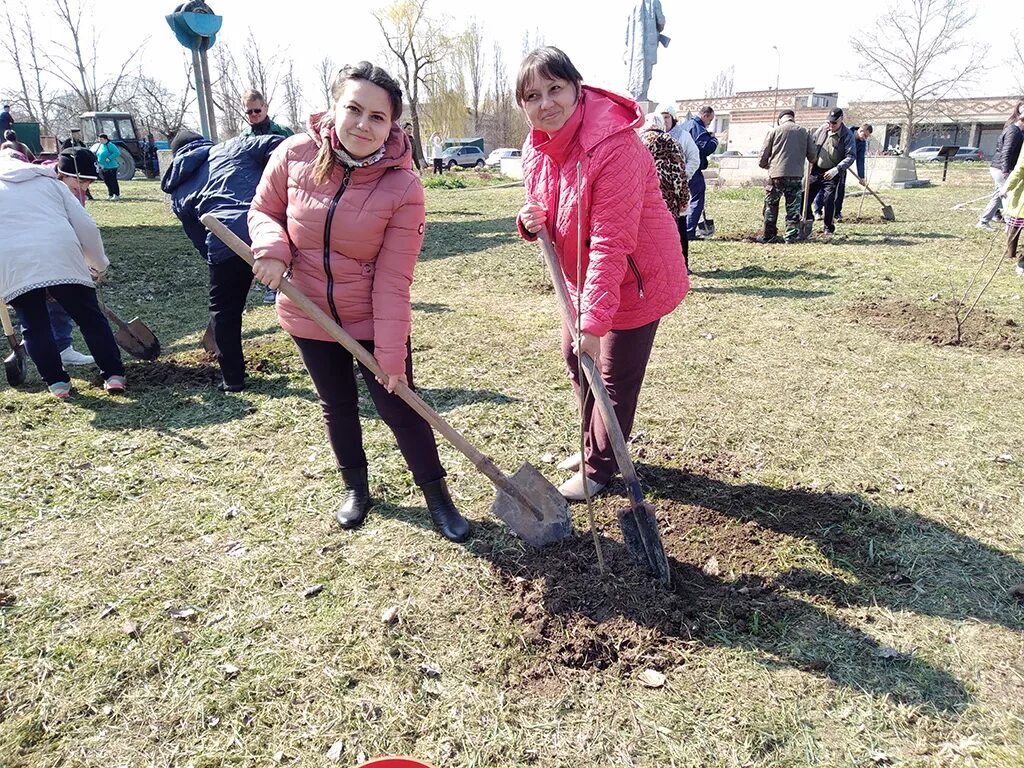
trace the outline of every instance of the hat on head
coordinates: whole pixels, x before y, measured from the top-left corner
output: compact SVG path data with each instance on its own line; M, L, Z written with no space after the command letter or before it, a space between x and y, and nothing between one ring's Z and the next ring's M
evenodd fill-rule
M205 139L202 135L187 129L185 129L178 132L170 143L170 149L174 155L183 147L191 142Z
M646 116L645 121L643 126L643 130L655 130L664 131L665 124L660 112L652 112Z
M836 107L830 110L828 117L829 122L834 122L839 120L844 117L844 111L840 108Z
M97 159L94 153L85 147L71 147L61 151L58 156L57 163L57 170L59 174L78 177L84 179L95 180L99 178L97 170Z

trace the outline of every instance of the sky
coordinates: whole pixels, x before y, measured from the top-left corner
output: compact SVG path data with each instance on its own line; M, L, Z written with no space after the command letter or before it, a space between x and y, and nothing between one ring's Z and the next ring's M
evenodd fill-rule
M884 95L844 76L857 67L856 57L849 48L848 38L860 28L867 37L877 28L874 20L892 4L886 0L866 0L833 7L843 14L832 32L820 34L821 15L805 2L734 2L693 19L695 4L681 0L662 0L670 46L660 50L648 96L655 101L701 98L718 72L733 66L736 91L774 88L778 65L781 87L812 87L822 92L839 91L841 103ZM501 45L507 69L512 77L522 56L524 34L564 49L590 84L624 91L625 73L622 58L626 23L633 0L601 0L589 3L565 0L429 0L429 12L436 17L446 17L446 27L459 33L473 17L483 28L488 55L495 40ZM382 37L371 14L382 2L360 4L333 0L208 0L214 11L225 18L218 42L227 42L239 58L251 26L261 50L293 57L308 99L318 92L314 65L326 54L339 64L364 59L382 61ZM119 55L148 35L144 61L144 73L180 88L182 51L163 17L174 9L177 0L160 3L145 0L132 6L132 13L103 13L99 24L100 70L116 68ZM972 38L990 43L992 71L970 93L981 96L1011 93L1014 78L1008 63L1012 44L1002 3L978 3ZM6 62L0 63L0 88L14 87L12 68ZM32 2L33 19L45 20L48 0ZM1018 23L1018 31L1024 32L1024 16Z

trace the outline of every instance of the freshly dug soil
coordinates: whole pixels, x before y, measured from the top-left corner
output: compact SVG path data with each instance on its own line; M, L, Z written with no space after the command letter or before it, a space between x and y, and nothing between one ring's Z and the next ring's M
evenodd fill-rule
M896 339L910 341L924 341L943 346L957 346L994 351L1024 352L1024 334L1016 319L1000 317L986 309L976 308L963 325L959 341L957 337L954 305L950 302L936 302L929 306L923 306L904 301L874 301L853 307L854 322L863 322L876 328ZM962 309L961 316L967 311Z

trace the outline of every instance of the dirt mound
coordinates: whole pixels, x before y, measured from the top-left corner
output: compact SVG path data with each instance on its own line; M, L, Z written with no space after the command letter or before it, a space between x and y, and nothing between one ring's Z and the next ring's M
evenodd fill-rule
M207 364L191 365L174 360L135 363L127 366L127 374L132 387L173 385L195 387L207 387L216 385L221 380L219 367Z
M692 642L762 632L783 614L807 612L807 604L785 596L786 589L808 587L843 603L844 583L822 583L817 574L793 569L780 575L775 567L780 546L841 518L851 507L850 497L795 489L782 491L758 485L734 485L731 481L738 473L713 458L682 469L645 467L643 481L669 498L657 498L656 507L665 548L674 575L671 589L659 589L644 567L636 564L622 544L615 514L626 506L620 486L596 505L607 572L600 574L591 536L587 531L556 547L491 558L516 602L513 618L524 624L523 640L541 650L546 661L570 668L602 669L617 665L622 671L679 664ZM839 548L844 547L842 526L830 533ZM774 524L766 526L761 516L772 516Z
M930 306L923 306L900 300L887 301L877 301L856 305L853 309L854 322L864 322L899 340L914 341L924 341L943 346L959 346L996 351L1024 352L1024 334L1016 320L998 316L990 310L977 308L972 312L963 325L958 339L953 302L935 303Z

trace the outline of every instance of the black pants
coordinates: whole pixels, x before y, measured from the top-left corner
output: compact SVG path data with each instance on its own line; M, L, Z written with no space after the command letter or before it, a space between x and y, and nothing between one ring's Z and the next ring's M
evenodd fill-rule
M438 175L438 174L443 175L443 162L442 158L433 158L433 174Z
M824 177L825 171L815 166L810 173L808 197L812 201L822 192L823 204L824 228L826 232L834 232L835 228L834 218L837 192L841 174L829 180Z
M251 267L240 258L233 257L221 263L209 265L209 316L218 349L218 360L225 383L232 385L245 384L245 364L241 343L242 316L253 276Z
M79 327L88 348L105 379L115 375L123 376L125 372L117 345L109 325L98 305L95 288L76 284L65 284L30 290L11 301L21 319L26 350L47 385L71 380L64 368L52 330L47 305L47 292L62 306Z
M676 218L677 222L677 227L679 232L686 269L689 271L688 266L688 247L689 239L687 229L687 217L685 213L683 215Z
M1006 256L1010 259L1018 259L1018 265L1024 267L1024 252L1018 258L1018 251L1022 230L1024 228L1010 224L1007 230L1007 245Z
M358 469L368 466L363 446L358 407L358 395L352 355L338 343L293 337L318 393L323 411L327 435L340 469ZM367 368L359 364L360 372L380 416L392 431L417 485L423 485L446 476L439 459L436 442L431 427L397 395L388 392ZM411 343L407 340L406 375L411 388L413 384ZM359 341L361 345L372 352L375 344L371 341Z
M627 442L630 437L643 380L660 320L635 329L608 332L601 340L601 358L597 363L622 432ZM594 398L590 394L584 403L582 415L585 432L584 442L587 477L605 484L619 469L607 430L599 411L595 415ZM578 403L580 392L576 355L572 349L570 331L562 323L562 350Z
M836 192L835 207L835 217L841 217L845 197L847 172L839 175L839 181ZM819 192L814 201L814 210L816 214L820 214L823 209L823 192Z
M106 185L109 196L119 196L120 194L119 182L117 176L118 169L114 168L115 169L102 169L102 176L103 180Z

